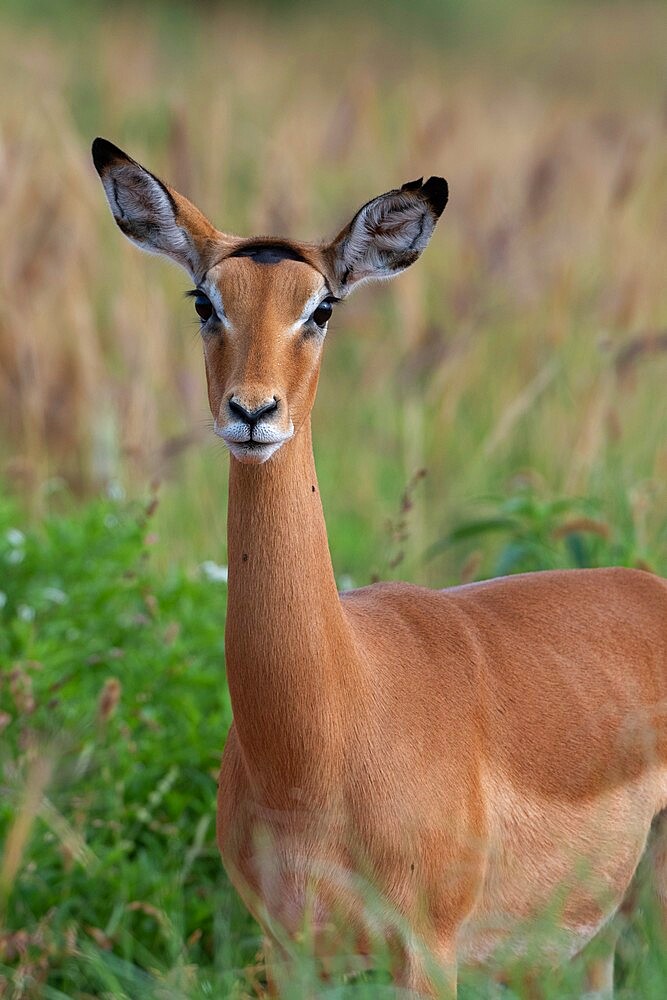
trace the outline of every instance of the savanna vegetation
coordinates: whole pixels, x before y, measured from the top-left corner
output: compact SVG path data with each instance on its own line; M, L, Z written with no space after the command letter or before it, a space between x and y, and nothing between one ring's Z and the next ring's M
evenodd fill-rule
M314 423L315 448L334 564L342 587L392 576L438 586L526 569L618 563L667 572L667 94L663 72L667 27L664 5L644 3L372 4L363 11L287 4L49 5L0 3L0 439L0 996L11 998L185 998L262 996L264 980L259 935L221 870L214 837L215 774L231 713L224 675L226 453L211 433L197 329L182 274L136 251L118 235L89 159L90 139L104 134L170 181L229 231L314 237L331 234L368 198L417 175L445 174L451 201L422 262L391 285L363 288L338 312L330 330ZM667 953L648 898L622 939L616 972L621 998L667 995ZM327 997L389 997L388 957L378 952L376 972L316 987ZM297 1000L317 981L305 944L292 950L281 993ZM579 997L582 971L574 964L544 982L547 997ZM489 980L469 974L462 981L462 998L492 996ZM522 996L521 969L508 963L506 996Z

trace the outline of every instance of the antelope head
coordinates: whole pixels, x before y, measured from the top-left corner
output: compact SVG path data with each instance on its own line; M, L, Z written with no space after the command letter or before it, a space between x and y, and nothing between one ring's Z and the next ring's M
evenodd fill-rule
M195 286L191 293L200 320L209 398L216 433L224 440L235 459L243 463L262 464L298 431L313 407L328 321L337 303L362 281L393 277L417 260L426 246L449 197L446 180L437 177L409 182L366 203L333 241L313 245L270 237L241 238L218 231L192 204L111 143L98 137L92 147L94 164L100 176L116 223L124 234L141 249L169 257L187 271Z

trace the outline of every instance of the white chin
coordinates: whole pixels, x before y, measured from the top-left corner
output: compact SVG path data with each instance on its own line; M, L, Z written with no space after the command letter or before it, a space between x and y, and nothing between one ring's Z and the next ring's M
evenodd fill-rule
M226 442L231 454L240 462L247 464L253 464L257 465L266 462L280 447L283 442L269 443L264 444L252 441L242 443L230 442Z

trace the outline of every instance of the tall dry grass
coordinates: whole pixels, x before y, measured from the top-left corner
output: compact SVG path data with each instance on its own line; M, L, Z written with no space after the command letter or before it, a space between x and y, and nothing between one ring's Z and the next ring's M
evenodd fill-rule
M215 448L190 447L208 434L204 381L191 308L178 297L187 279L125 243L114 228L89 160L89 140L98 132L113 139L193 198L222 228L313 237L333 232L366 198L416 175L444 172L451 185L451 202L424 260L394 284L361 291L334 319L316 414L316 444L331 528L340 539L339 569L362 576L385 541L384 526L417 468L429 471L414 508L408 555L417 556L474 496L500 489L507 476L530 466L553 491L625 490L648 483L653 529L663 524L667 497L666 400L667 116L658 78L660 7L614 5L614 18L606 7L546 9L499 29L497 48L488 37L457 46L379 29L379 22L347 15L330 24L321 12L278 19L206 8L166 26L129 8L90 18L72 35L36 23L28 34L6 17L0 32L0 241L0 445L5 476L40 509L56 476L81 495L116 482L136 491L156 477L168 479L161 515L163 532L177 538L174 525L197 521L222 534L225 462ZM180 551L203 555L208 543L191 531ZM446 563L431 570L438 578L454 572Z
M359 583L388 573L439 584L479 575L482 555L439 548L440 556L425 565L420 557L480 498L521 477L546 495L600 495L606 520L578 520L583 530L609 536L616 513L632 519L638 550L648 556L665 543L667 527L667 98L663 73L666 23L661 3L466 4L452 38L446 21L419 21L419 2L399 14L285 5L272 17L258 4L235 8L173 3L150 8L72 5L64 22L33 18L0 4L0 474L39 515L52 505L107 489L144 494L149 483L161 479L161 502L149 529L159 561L224 559L225 456L209 434L202 361L184 275L126 244L112 222L88 153L93 135L107 135L191 197L223 228L309 237L333 233L366 198L420 174L444 173L452 200L420 264L392 283L364 289L337 312L330 332L315 418L316 455L336 568ZM148 900L158 882L178 919L182 875L165 877L166 850L148 850L155 873L129 863L121 870L135 880L112 922L98 896L118 893L118 878L102 864L88 883L88 849L110 850L103 833L119 820L138 842L146 831L135 808L175 772L162 755L181 752L188 803L193 801L192 776L213 768L229 710L219 676L224 596L197 580L160 593L164 622L148 604L149 584L136 578L141 559L116 566L108 553L87 555L99 532L93 523L78 549L64 547L71 612L86 640L61 643L56 629L38 646L49 672L49 698L74 679L62 698L96 720L100 763L117 765L117 783L92 773L87 789L96 808L82 808L78 786L51 789L47 758L22 747L26 771L2 772L14 814L0 856L0 921L18 895L31 860L53 862L44 827L68 869L85 874L73 922L55 907L31 914L24 928L0 935L0 962L16 968L39 997L42 985L76 955L78 995L89 996L92 972L110 995L211 996L207 970L198 994L186 978L217 951L222 983L242 960L227 941L235 921L232 903L215 940L210 909L202 948L199 923L182 942L175 931ZM112 602L125 581L142 613L120 633L130 652L118 713L117 649L103 646L120 619ZM0 690L0 730L34 714L28 674L8 672ZM642 982L645 938L624 958L627 983ZM176 862L200 848L208 827L181 830ZM219 899L217 855L211 842L207 884L198 870L196 887ZM171 849L181 800L173 817L147 817ZM189 713L181 714L195 676L212 678ZM109 948L116 959L127 945L130 969L94 964ZM99 704L87 690L101 661L106 679ZM159 952L157 980L147 987L142 969L154 966L145 941ZM208 823L214 788L201 784L201 818ZM172 601L187 619L182 645ZM58 556L52 554L41 572L49 583ZM124 776L144 781L126 797ZM177 984L160 975L169 959ZM0 996L10 976L0 967Z

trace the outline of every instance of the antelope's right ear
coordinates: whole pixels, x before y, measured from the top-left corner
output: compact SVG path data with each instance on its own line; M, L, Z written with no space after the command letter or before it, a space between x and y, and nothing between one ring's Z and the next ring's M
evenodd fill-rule
M167 256L182 266L197 284L219 255L225 238L188 199L174 191L111 142L97 137L91 146L94 164L100 176L114 218L121 231L135 244L146 251Z

